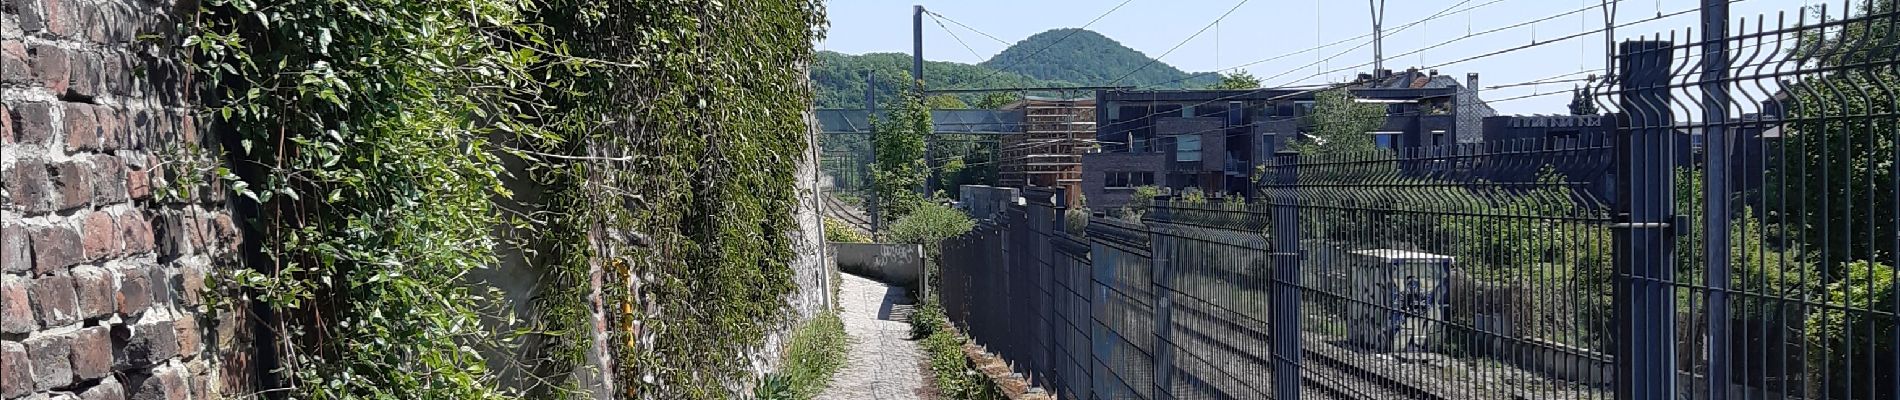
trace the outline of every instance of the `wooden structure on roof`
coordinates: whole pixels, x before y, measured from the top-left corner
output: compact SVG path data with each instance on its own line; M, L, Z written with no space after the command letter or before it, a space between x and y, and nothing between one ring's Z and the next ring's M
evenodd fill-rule
M1066 189L1064 202L1070 206L1076 206L1081 195L1082 169L1081 156L1096 149L1096 102L1092 99L1057 99L1034 97L1027 98L1007 106L1003 110L1018 110L1022 112L1022 134L1005 136L1002 140L998 170L999 185L1006 187L1046 187Z

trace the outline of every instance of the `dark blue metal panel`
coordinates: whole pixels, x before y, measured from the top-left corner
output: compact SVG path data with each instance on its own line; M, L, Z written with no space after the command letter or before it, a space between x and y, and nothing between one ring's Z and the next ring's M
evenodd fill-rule
M1268 187L1266 195L1272 206L1272 235L1273 284L1271 303L1271 331L1273 363L1272 369L1275 397L1282 400L1296 400L1300 398L1300 377L1299 366L1302 358L1300 301L1301 279L1299 245L1299 219L1298 198L1296 193L1298 152L1276 152L1274 164L1271 168L1273 184Z
M1672 233L1675 216L1671 167L1675 153L1671 150L1671 108L1667 101L1671 43L1659 41L1633 41L1622 43L1618 54L1623 114L1618 117L1616 229L1614 255L1619 274L1615 288L1615 305L1617 337L1615 392L1617 399L1676 399L1675 303L1671 288L1676 244Z

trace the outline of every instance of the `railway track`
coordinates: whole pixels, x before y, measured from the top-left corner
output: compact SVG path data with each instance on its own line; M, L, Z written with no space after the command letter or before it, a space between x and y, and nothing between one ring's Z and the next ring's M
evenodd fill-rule
M867 234L871 232L872 225L870 219L861 214L857 207L844 202L829 194L822 195L824 203L824 215L844 222L859 231Z
M1366 352L1338 343L1338 338L1312 332L1302 332L1303 356L1299 367L1302 390L1314 398L1335 399L1417 399L1434 400L1477 399L1486 400L1607 398L1599 389L1562 383L1536 373L1494 363L1483 363L1427 353L1402 354ZM1245 365L1263 365L1272 362L1262 354L1248 355L1249 349L1260 346L1227 341L1248 336L1255 342L1271 341L1267 333L1247 324L1213 323L1227 314L1212 305L1180 303L1173 310L1178 323L1185 323L1191 332L1181 332L1173 337L1178 351L1192 349L1202 354L1176 356L1177 360L1194 360L1219 365L1222 371L1263 379L1271 372L1247 369ZM1199 377L1227 393L1257 393L1267 386L1233 386L1239 382L1223 381L1220 376Z

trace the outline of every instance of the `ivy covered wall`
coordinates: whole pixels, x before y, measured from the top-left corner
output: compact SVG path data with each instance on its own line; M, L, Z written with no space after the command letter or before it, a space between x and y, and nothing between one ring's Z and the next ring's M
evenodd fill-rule
M8 374L3 397L118 389L206 398L268 393L296 398L728 398L748 390L760 373L774 369L786 332L822 309L829 281L821 257L807 67L824 26L817 1L333 0L138 2L112 0L24 0L5 7L5 168L5 347Z

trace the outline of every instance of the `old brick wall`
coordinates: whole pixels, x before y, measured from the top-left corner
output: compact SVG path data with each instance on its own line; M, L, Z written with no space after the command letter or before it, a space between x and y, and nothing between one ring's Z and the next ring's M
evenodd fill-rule
M0 351L0 399L211 399L245 394L248 369L232 350L241 347L236 312L222 312L215 318L205 311L205 275L234 267L239 233L213 178L186 193L183 175L164 171L203 173L215 164L216 144L198 133L185 98L184 68L175 54L177 19L197 3L166 0L5 0L0 20L0 143L5 144L0 156L0 221L5 222L0 251Z

